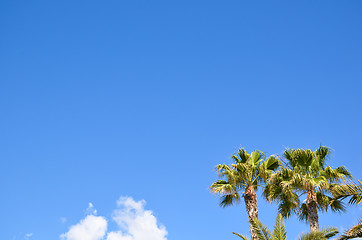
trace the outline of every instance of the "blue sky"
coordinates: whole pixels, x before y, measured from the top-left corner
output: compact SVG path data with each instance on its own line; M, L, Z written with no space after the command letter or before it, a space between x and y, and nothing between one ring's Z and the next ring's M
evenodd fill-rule
M249 233L245 205L222 209L218 207L218 199L208 191L208 186L217 178L214 168L217 163L230 163L230 156L241 146L249 151L259 149L269 154L281 154L286 147L316 148L321 144L330 146L334 151L329 163L333 166L345 165L358 178L362 178L361 161L362 115L361 111L362 69L362 2L357 0L345 1L212 1L195 0L191 1L114 1L15 1L1 0L0 5L0 130L1 158L0 183L1 190L0 209L1 239L17 240L22 239L41 240L58 239L88 216L90 206L98 211L94 222L108 225L107 231L118 231L117 213L126 207L118 199L128 199L139 211L157 222L156 227L164 226L168 233L167 240L202 239L237 239L230 232ZM361 208L351 208L347 215L321 214L321 224L347 228L362 215ZM259 198L260 217L267 224L272 225L276 216L276 208ZM292 218L286 221L290 239L307 230L308 226Z

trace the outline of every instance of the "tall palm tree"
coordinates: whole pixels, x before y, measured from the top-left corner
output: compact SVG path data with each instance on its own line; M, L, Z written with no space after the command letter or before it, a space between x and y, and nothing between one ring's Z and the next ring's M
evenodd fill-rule
M281 162L274 156L267 157L260 151L254 151L250 154L247 153L245 149L239 149L237 153L232 156L234 163L230 165L224 164L219 164L216 168L220 179L213 183L210 187L212 192L220 195L220 206L225 207L241 202L240 201L243 197L248 215L249 223L253 219L258 218L257 198L256 191L264 183L266 178L270 176L272 172L278 168ZM250 225L252 240L256 240L258 239L253 228Z
M279 212L285 217L289 217L293 212L299 215L300 220L309 221L311 233L319 231L319 223L318 210L326 212L329 208L333 211L344 211L345 207L341 201L332 197L331 194L332 189L343 180L352 177L346 168L342 166L334 169L326 165L326 161L331 151L328 147L321 146L315 151L308 149L289 149L285 150L283 155L286 160L286 162L282 168L270 177L268 185L264 191L264 195L267 199L279 203ZM300 197L307 194L305 203L301 203Z
M252 220L252 226L254 230L257 234L259 240L287 240L287 234L284 223L282 214L278 214L274 227L274 229L272 232L257 219ZM320 231L305 234L299 237L299 240L325 240L330 238L334 236L338 233L337 229L332 227L327 227L329 228L325 228ZM240 234L232 232L236 235L244 240L249 240L248 238Z

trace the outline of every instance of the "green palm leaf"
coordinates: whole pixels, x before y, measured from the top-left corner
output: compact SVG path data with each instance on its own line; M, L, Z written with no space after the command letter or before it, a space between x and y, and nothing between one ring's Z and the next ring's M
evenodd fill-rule
M272 240L286 240L287 238L287 234L284 223L283 218L281 214L278 214L274 228L272 235Z
M332 227L328 227L323 229L322 229L319 231L313 232L306 234L305 234L300 237L299 236L299 240L325 240L330 238L338 234L338 232L337 228Z
M233 194L229 194L221 196L220 199L221 200L219 204L222 207L226 207L240 202L240 197L239 193L231 193Z
M240 234L233 232L232 233L237 236L238 236L244 240L248 240L250 239Z
M345 185L334 186L332 191L335 198L340 199L350 198L348 203L354 205L362 203L362 181L358 179L358 183L354 183L352 182L344 184Z
M252 219L251 222L251 224L259 240L271 240L272 235L268 228L262 224L260 220L256 219Z

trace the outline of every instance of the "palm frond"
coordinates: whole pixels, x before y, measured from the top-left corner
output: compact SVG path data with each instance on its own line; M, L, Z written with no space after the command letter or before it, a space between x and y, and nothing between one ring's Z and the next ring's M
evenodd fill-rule
M246 163L248 160L250 156L244 148L240 148L237 153L232 156L232 160L233 158L236 163Z
M278 169L281 164L280 160L276 157L274 156L270 156L270 157L263 161L259 170L259 173L263 180L266 181L276 169Z
M227 194L226 194L220 197L220 201L219 205L224 208L225 207L232 205L233 205L240 202L240 197L239 193L235 192L237 193Z
M268 183L264 189L263 195L268 201L277 203L279 212L284 217L289 217L293 213L297 212L299 207L300 201L298 196L294 188L289 185L285 184L284 179L290 179L293 174L290 171L290 169L281 168L278 172L274 173L269 179Z
M313 151L309 149L297 149L295 150L294 150L292 158L294 163L297 165L304 167L306 167L310 166L313 160Z
M250 156L250 164L252 164L254 166L258 166L262 160L262 155L260 151L256 150L252 152Z
M326 159L331 153L331 148L325 146L321 146L314 152L316 152L316 156L317 156L322 159Z
M210 186L211 193L212 192L216 194L228 194L235 193L237 189L236 188L235 184L232 184L227 181L223 180L219 180L215 182Z
M299 210L299 206L300 204L297 195L293 195L293 197L284 197L285 195L279 199L278 211L282 216L286 218L290 217L293 213L297 213Z
M328 228L324 228L319 231L308 233L303 235L299 237L299 240L325 240L330 238L338 234L338 232L337 228L331 227L326 227Z
M239 237L244 240L248 240L250 239L240 234L233 232L232 231L233 234Z
M313 164L316 169L324 169L325 163L327 159L331 153L331 149L325 146L320 146L315 152L315 161L313 161Z
M298 219L303 222L307 222L308 220L308 211L307 206L304 202L302 205L301 203L298 213Z
M324 212L328 210L329 208L334 212L344 212L346 211L346 207L344 203L342 201L329 196L320 191L315 193L317 194L316 195L318 204L318 208L319 210Z
M350 172L348 171L346 167L342 166L338 167L339 168L334 169L328 166L324 170L320 171L320 175L321 175L325 177L331 182L340 182L341 180L350 179L352 178L352 176Z
M362 181L358 179L358 183L352 183L354 182L347 183L343 185L338 185L333 188L332 192L335 198L340 199L350 198L348 203L354 205L362 203Z
M311 184L313 184L313 188L314 187L321 189L325 189L328 188L329 183L327 179L323 176L317 176L319 177L311 178Z
M272 235L272 240L286 240L287 238L287 234L283 219L282 215L280 214L278 214L274 228Z
M295 149L286 149L283 154L284 158L288 160L290 162L294 161L293 160L293 154Z
M271 240L272 235L271 234L268 228L262 224L260 220L256 219L251 219L251 225L253 229L256 233L257 236L259 240Z

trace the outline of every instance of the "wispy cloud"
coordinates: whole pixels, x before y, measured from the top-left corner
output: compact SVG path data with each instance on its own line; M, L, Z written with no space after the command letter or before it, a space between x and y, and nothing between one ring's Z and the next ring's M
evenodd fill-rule
M167 240L167 233L166 228L162 225L158 224L158 222L152 211L144 209L146 203L144 200L140 201L136 201L130 197L121 197L117 202L117 209L113 211L112 218L117 224L120 230L107 232L107 225L108 223L105 217L99 216L95 216L97 212L91 202L86 210L87 216L77 224L70 227L69 231L61 235L61 239L66 240L99 240L103 239L110 240Z
M86 212L87 215L95 215L97 214L97 210L96 210L91 202L89 202L88 207L85 212Z
M26 234L25 235L25 240L28 240L32 235L33 237L33 233L28 233Z

